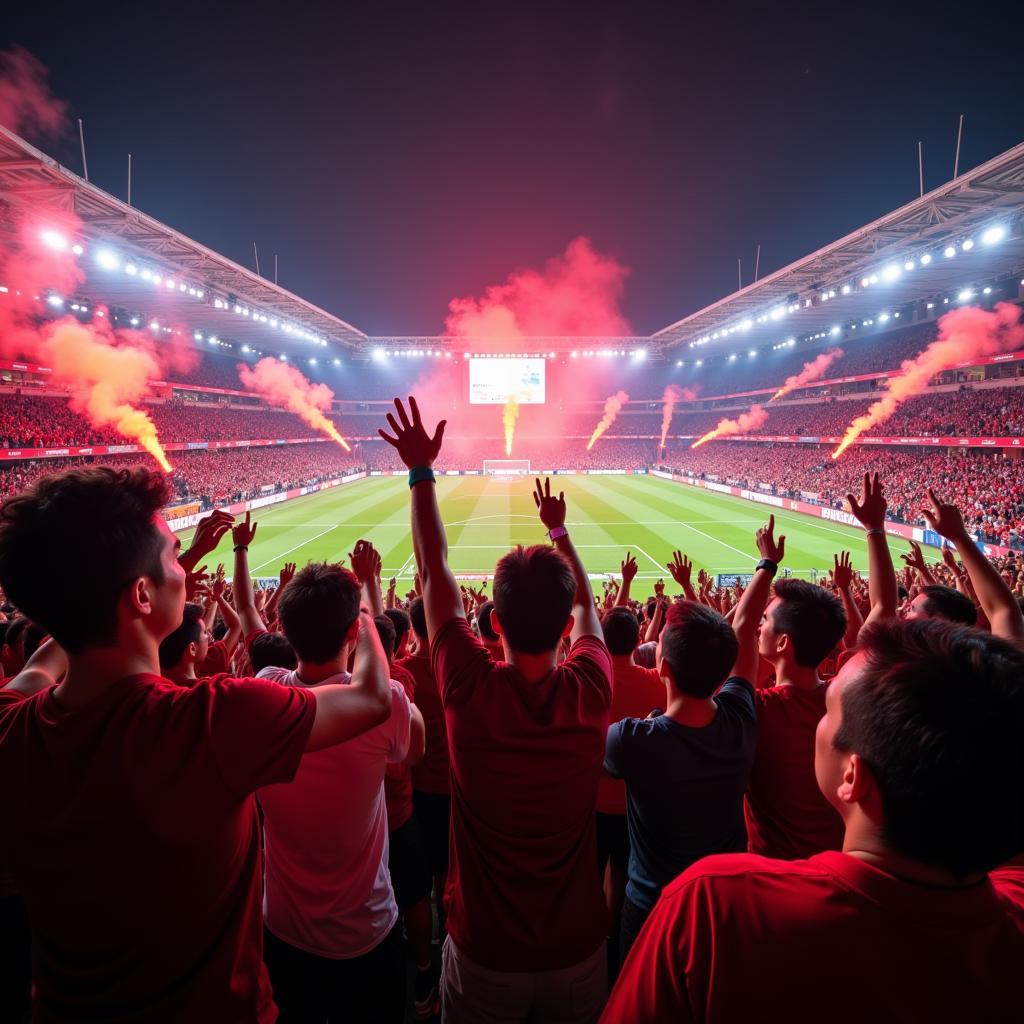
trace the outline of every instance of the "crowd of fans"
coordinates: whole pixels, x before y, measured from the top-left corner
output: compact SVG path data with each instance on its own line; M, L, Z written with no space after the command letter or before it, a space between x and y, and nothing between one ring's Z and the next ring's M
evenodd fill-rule
M624 551L619 578L596 595L566 524L572 481L536 480L533 499L551 543L509 551L496 564L491 593L455 581L433 481L447 445L443 426L425 427L413 402L395 406L385 439L408 472L416 582L409 594L384 578L373 540L360 540L342 564L282 565L279 588L255 591L248 566L259 523L214 510L183 552L158 515L170 498L168 479L145 469L94 468L45 478L0 507L1 598L0 774L0 930L5 954L0 1018L37 1020L408 1021L608 1022L738 1021L764 1012L794 1020L1009 1021L1024 1017L1017 971L1024 948L1024 817L1018 792L1024 719L1024 558L985 559L939 477L915 495L928 526L950 542L935 565L914 544L896 572L883 525L889 503L902 501L904 465L891 464L854 487L847 506L864 527L870 568L862 577L839 550L826 580L786 579L786 545L772 518L750 541L750 574L725 587L676 551L650 594L640 589L635 558Z

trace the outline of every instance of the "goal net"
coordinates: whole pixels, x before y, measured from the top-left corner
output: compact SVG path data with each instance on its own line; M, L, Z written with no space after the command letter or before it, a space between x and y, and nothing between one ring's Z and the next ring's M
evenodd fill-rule
M482 468L484 476L519 476L530 475L531 471L530 460L483 460Z

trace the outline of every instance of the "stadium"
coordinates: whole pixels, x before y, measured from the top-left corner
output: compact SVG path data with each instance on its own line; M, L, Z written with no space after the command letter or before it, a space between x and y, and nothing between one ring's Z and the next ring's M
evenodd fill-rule
M778 268L752 278L656 331L635 333L623 311L629 269L587 235L450 305L437 334L385 334L278 282L277 256L246 266L133 203L114 194L90 181L80 121L81 169L47 151L45 121L64 119L36 59L18 50L0 54L0 769L0 1019L16 1021L561 1022L737 1021L755 1012L804 1022L1024 1020L1015 967L1024 951L1024 824L1019 793L1024 691L1024 142L962 170L927 191L921 149L917 198ZM808 965L800 986L779 964Z

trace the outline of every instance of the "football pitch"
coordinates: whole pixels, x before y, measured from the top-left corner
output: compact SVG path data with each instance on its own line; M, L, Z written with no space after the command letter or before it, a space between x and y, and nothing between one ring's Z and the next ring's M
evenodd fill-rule
M713 574L750 573L757 559L753 533L774 510L777 534L786 535L785 567L801 578L827 572L837 551L850 550L855 569L867 570L865 536L859 529L753 504L745 500L646 476L567 476L552 478L552 486L564 490L568 508L567 525L591 578L617 575L627 549L638 559L638 582L633 589L638 598L650 593L638 583L663 578L675 589L665 567L675 549L683 551L694 562L694 577L700 567ZM404 476L368 478L253 512L258 529L248 555L253 578L274 578L285 562L336 561L346 558L359 538L369 539L381 553L384 579L411 580L415 572L410 533L409 491ZM449 560L455 574L468 578L490 576L499 557L513 546L547 542L532 499L533 477L501 478L465 476L438 478L437 488L449 543ZM222 561L230 578L233 558L230 532L206 561L210 572ZM910 549L905 540L889 539L894 556ZM191 530L181 537L186 546Z

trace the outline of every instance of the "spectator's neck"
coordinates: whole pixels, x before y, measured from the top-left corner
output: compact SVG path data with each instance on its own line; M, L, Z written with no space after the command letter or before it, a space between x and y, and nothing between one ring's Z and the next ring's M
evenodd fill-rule
M817 666L811 667L801 666L791 659L782 658L774 662L775 686L790 686L797 689L806 690L814 690L821 684Z
M93 647L69 656L68 671L64 679L54 690L54 698L62 708L71 709L87 704L98 697L112 685L129 676L144 674L161 675L158 653L158 644L151 637L134 637L127 641L123 639L113 646Z
M717 713L717 706L712 698L700 699L684 696L677 693L672 693L670 688L670 697L668 707L665 712L666 716L679 724L691 727L703 727L709 725Z
M614 670L620 671L636 665L632 651L629 655L612 655L611 659Z
M348 671L348 652L346 647L338 657L323 663L312 663L299 660L298 664L297 673L299 680L307 686L317 685L332 677Z
M506 644L505 649L506 658L529 683L536 683L542 681L554 670L557 664L557 649L552 651L538 654L530 654L512 651Z
M194 668L194 662L189 662L178 665L171 669L165 669L161 672L164 676L177 684L182 686L191 687L197 680Z

